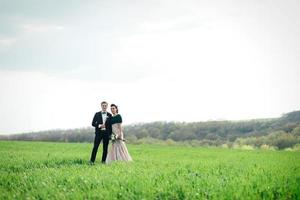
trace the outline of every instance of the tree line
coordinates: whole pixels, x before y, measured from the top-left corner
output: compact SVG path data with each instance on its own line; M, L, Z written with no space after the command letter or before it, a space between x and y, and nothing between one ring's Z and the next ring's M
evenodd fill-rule
M197 146L212 146L235 147L262 148L272 148L276 149L295 148L300 147L300 111L295 111L283 115L279 118L263 119L257 119L241 121L213 121L186 123L187 122L165 122L161 121L149 123L141 123L124 126L124 133L128 143L133 143L137 144L142 143L182 144ZM83 128L64 130L52 130L10 135L1 135L0 139L7 140L51 141L60 142L92 142L94 138L94 129L92 128Z

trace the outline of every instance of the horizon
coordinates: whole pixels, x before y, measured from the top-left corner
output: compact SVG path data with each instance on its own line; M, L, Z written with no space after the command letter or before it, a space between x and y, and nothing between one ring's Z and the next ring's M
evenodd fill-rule
M188 121L190 122L184 121L168 121L164 120L158 121L140 122L137 122L128 124L124 124L124 126L128 126L141 125L155 123L159 122L168 123L197 123L216 122L246 122L254 120L269 120L278 119L282 117L286 114L288 114L292 112L300 112L300 110L296 110L288 112L287 112L280 115L281 116L266 118L260 118L242 119L237 119L233 120L229 119L213 119L198 121ZM41 130L32 131L24 132L6 133L0 133L0 135L6 136L10 135L14 135L31 133L35 133L51 131L63 131L67 130L86 129L94 129L94 127L90 126L82 127L68 128L64 128Z
M70 3L64 0L58 3L48 0L38 2L31 0L25 2L0 0L0 133L16 133L43 130L83 127L90 125L94 114L100 109L100 101L118 104L125 125L142 121L146 122L167 120L172 121L199 121L219 119L241 120L257 118L270 118L279 116L288 111L300 110L300 47L300 1L238 1L226 0L200 1L190 0L173 2L169 0L151 1L141 0L137 2L112 0L82 2L78 1Z

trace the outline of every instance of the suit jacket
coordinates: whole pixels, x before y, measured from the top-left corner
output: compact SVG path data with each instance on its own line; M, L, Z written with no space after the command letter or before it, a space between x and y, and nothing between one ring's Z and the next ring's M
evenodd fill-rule
M98 128L99 124L103 124L102 114L101 111L96 113L95 114L92 122L92 126L95 127L95 133L99 133L104 131L99 128L99 126ZM107 117L105 122L106 132L110 135L112 131L111 125L110 121L112 116L111 114L107 112Z

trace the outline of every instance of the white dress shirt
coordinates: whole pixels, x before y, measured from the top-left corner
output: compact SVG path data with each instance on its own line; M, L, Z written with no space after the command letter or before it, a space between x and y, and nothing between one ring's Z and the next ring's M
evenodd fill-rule
M107 116L107 111L105 114L101 111L103 122L104 126L105 124L105 123ZM101 130L105 130L105 128L101 128Z

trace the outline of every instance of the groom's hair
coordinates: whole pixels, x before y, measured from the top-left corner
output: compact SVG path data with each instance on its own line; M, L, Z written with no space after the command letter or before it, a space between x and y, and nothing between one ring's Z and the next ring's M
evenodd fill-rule
M102 101L101 104L101 105L105 104L109 104L105 101Z

